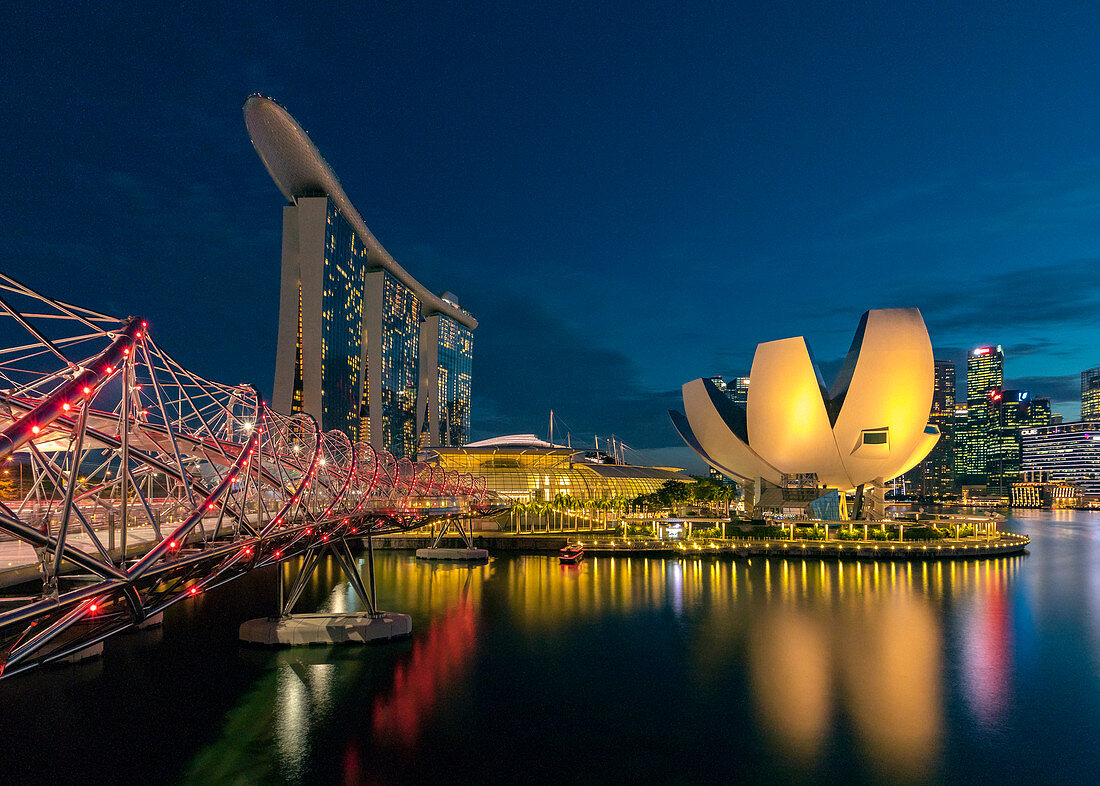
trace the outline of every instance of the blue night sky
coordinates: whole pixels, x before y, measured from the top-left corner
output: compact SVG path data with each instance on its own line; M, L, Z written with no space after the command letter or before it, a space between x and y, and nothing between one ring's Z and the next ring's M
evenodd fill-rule
M2 25L0 242L2 271L54 296L118 314L144 314L160 343L193 370L226 382L251 381L270 393L274 367L282 198L250 145L240 111L246 95L258 91L284 104L310 134L375 233L397 259L432 290L451 290L476 317L474 436L545 430L551 406L582 439L613 434L655 459L699 468L666 419L684 381L703 375L747 374L757 342L806 334L828 378L840 364L861 313L870 307L919 306L939 356L963 363L966 349L989 342L1005 345L1008 383L1052 398L1069 420L1079 415L1079 371L1100 364L1100 147L1100 9L1047 3L947 3L631 4L294 4L262 13L186 3L155 13L103 4L15 4Z

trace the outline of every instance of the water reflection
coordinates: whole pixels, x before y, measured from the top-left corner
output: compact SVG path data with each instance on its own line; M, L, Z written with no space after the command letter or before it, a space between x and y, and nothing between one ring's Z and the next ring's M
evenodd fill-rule
M1001 723L1012 698L1013 605L1008 597L1026 556L975 562L843 563L796 559L721 560L593 557L574 567L545 556L507 556L478 567L416 562L411 555L384 553L377 558L380 607L413 614L415 635L406 644L241 653L267 670L228 717L222 740L195 758L189 777L194 783L226 779L234 773L286 781L387 779L378 772L388 761L406 763L441 735L454 735L453 723L479 729L488 713L510 716L507 726L517 730L532 722L529 696L556 694L563 674L593 673L579 699L618 713L624 724L660 722L666 695L679 697L689 720L695 707L728 714L758 732L774 759L798 774L813 774L836 746L849 744L877 778L935 777L947 746L948 680L976 720L986 725ZM618 664L625 646L635 649L642 663L671 640L683 642L673 666L648 676L648 690L620 694L591 659L591 646ZM333 567L318 571L305 602L330 611L358 610L358 599ZM484 673L485 650L491 650L498 668L516 668L503 704L476 706L472 686L498 677ZM533 662L544 674L523 670Z
M414 643L411 657L397 664L393 677L393 687L387 694L375 700L372 713L372 725L375 735L381 740L399 743L410 749L417 740L425 722L437 705L441 693L452 687L461 674L467 670L477 640L477 621L468 586L464 586L454 604L432 622L427 635Z
M616 616L665 608L689 631L695 676L701 695L712 681L744 667L757 721L776 751L812 764L841 726L852 730L865 757L884 776L926 777L938 764L944 736L945 619L955 613L965 645L960 650L963 697L980 717L996 723L1008 699L1012 641L1007 591L1024 557L962 562L863 563L773 559L738 562L708 559L593 558L566 575L549 560L522 556L501 563L494 578L507 583L509 604L517 625L539 631L573 625L582 617Z

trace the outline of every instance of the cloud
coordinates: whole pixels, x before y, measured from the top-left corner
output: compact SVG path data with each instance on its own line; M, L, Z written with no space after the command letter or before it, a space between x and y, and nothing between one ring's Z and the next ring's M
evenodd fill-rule
M977 277L971 281L956 281L950 286L922 283L909 289L903 296L920 307L930 330L953 334L972 333L979 326L994 330L1029 328L1077 325L1090 326L1095 324L1095 309L1100 303L1100 259L1080 259L1072 261L1033 267Z
M1081 378L1079 373L1057 376L1035 376L1011 378L1005 381L1005 388L1011 389L1028 390L1033 396L1050 398L1053 402L1064 403L1079 402Z
M478 437L521 432L545 433L551 408L561 420L559 427L571 429L574 440L590 443L596 433L603 439L612 434L637 449L663 448L680 443L666 410L681 407L680 390L650 390L641 385L637 365L622 352L601 347L598 320L551 311L532 297L481 293L470 299L470 309L480 319L475 346L473 428Z

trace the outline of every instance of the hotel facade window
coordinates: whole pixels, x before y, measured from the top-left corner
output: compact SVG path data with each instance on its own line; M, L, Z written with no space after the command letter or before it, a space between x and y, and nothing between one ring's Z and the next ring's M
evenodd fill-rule
M360 392L361 382L363 278L367 262L366 249L329 199L327 205L325 252L323 270L321 345L321 415L325 428L343 431L354 441L358 439Z
M458 447L469 441L473 332L448 317L440 317L439 367L438 374L440 424L438 445L445 447Z

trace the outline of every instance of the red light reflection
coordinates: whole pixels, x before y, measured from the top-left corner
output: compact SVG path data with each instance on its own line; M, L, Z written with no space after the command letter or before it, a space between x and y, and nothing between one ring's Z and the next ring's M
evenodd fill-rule
M456 605L447 610L442 617L433 622L426 639L415 642L411 657L396 666L393 687L388 696L376 699L373 710L373 730L376 736L410 747L417 741L422 727L438 700L440 692L463 672L476 643L476 617L473 607L465 593Z

